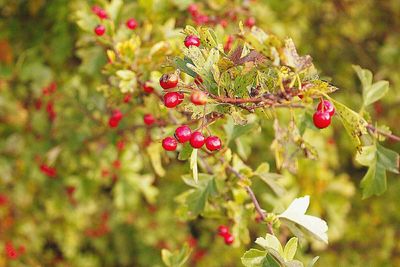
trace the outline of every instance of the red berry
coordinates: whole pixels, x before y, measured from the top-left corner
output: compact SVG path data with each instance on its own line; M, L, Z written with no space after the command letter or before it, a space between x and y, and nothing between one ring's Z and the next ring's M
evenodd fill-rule
M210 136L206 138L205 142L207 149L211 151L215 151L220 149L222 144L220 138L216 136Z
M207 96L204 92L200 91L194 91L191 95L191 102L196 105L204 105L207 101Z
M19 255L18 254L16 250L11 242L7 242L5 245L5 250L6 254L9 259L13 260L17 259Z
M118 121L120 121L121 120L123 116L122 112L118 109L116 109L113 111L112 118L113 118L117 120Z
M97 36L102 36L105 32L106 31L105 26L101 25L99 25L95 27L94 31Z
M318 104L317 109L318 111L327 112L329 113L331 117L335 114L335 109L333 105L330 101L326 100L323 100L323 103L322 101Z
M197 131L195 132L193 132L190 139L190 143L192 147L197 149L202 147L203 146L205 142L205 138L201 132Z
M149 82L145 82L143 86L143 89L145 92L150 94L151 93L155 90L154 89L150 84Z
M129 29L133 30L136 29L137 25L138 25L137 21L133 18L130 19L126 21L126 25Z
M202 25L208 23L210 19L209 18L207 15L203 15L197 14L193 19L196 25Z
M220 225L218 228L218 235L221 235L219 236L226 237L224 236L229 235L229 227L224 225Z
M56 169L46 165L45 164L41 164L40 167L41 172L49 177L55 177L57 174Z
M235 38L231 35L229 35L224 45L224 51L227 52L231 50L234 39Z
M193 3L189 5L187 9L188 12L193 16L197 16L198 12L198 6L195 4Z
M234 241L234 236L230 234L229 234L225 236L224 239L226 245L231 245Z
M175 136L179 143L184 143L190 140L192 133L191 129L187 125L183 125L179 127L178 127L175 132Z
M331 122L331 117L329 113L329 112L316 111L313 116L313 120L314 124L317 128L321 129L325 128L329 126Z
M220 22L219 22L222 27L225 28L229 25L228 24L227 20L223 19L221 19Z
M155 123L156 120L155 119L153 115L151 114L145 114L143 118L144 123L149 126Z
M254 17L250 17L246 19L244 24L246 24L244 25L250 28L254 26L256 22L255 18Z
M163 148L167 151L175 151L177 147L177 142L174 138L170 137L167 137L162 140L162 144Z
M185 38L184 43L187 48L189 48L191 46L196 46L196 47L200 46L200 40L197 36L193 35L189 35Z
M129 103L132 97L133 96L129 93L128 93L124 95L123 102L125 103Z
M106 19L108 16L105 10L98 6L93 6L92 9L93 13L94 13L101 19Z
M111 128L115 128L118 127L119 121L120 120L118 120L113 117L112 116L109 120L109 125Z
M0 194L0 206L3 206L7 204L8 202L8 197L6 195L2 194Z
M76 187L74 186L66 186L66 192L69 197L71 197L74 193L76 191Z
M171 73L169 74L163 74L160 79L159 81L162 88L165 89L170 89L176 87L178 83L179 77L175 73Z
M124 140L119 140L116 145L118 150L121 151L124 149L125 145L125 144Z
M167 108L173 108L182 103L183 99L184 99L184 95L182 93L178 92L169 92L164 95L164 103Z
M121 162L119 160L115 160L112 164L115 169L120 169L121 165Z

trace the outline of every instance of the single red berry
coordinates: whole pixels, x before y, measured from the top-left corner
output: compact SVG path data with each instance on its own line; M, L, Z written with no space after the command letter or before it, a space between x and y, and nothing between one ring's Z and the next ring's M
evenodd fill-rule
M118 121L119 121L121 120L123 116L122 112L118 109L114 109L116 110L113 110L112 117L113 118Z
M3 206L7 204L8 202L8 197L6 195L2 194L0 194L0 206Z
M17 259L19 255L18 254L15 248L11 242L7 242L5 245L5 250L6 254L9 259L13 260Z
M244 24L246 24L244 25L250 28L253 27L256 23L256 21L254 17L250 17L246 19Z
M112 164L115 169L120 169L121 165L121 162L119 160L115 160Z
M101 19L106 19L108 16L105 10L98 6L93 6L92 9L93 13L94 13Z
M220 22L219 22L222 27L225 28L228 26L228 21L225 19L221 19Z
M197 149L202 147L203 146L205 142L205 138L201 132L197 131L195 132L193 132L191 136L190 143L192 147Z
M167 137L162 140L162 144L163 148L167 151L175 151L177 147L177 141L172 137Z
M44 164L41 164L40 167L41 172L49 177L54 177L58 174L57 173L56 169Z
M176 87L178 83L179 77L175 73L171 73L169 74L163 74L160 79L159 81L162 88L165 89L170 89Z
M129 103L132 97L132 94L128 93L127 92L124 96L123 101L125 103Z
M198 6L194 3L193 3L189 5L187 9L188 12L193 16L197 16L198 12Z
M191 95L191 102L196 105L204 105L207 101L207 96L204 92L200 91L194 91Z
M76 187L74 186L66 186L65 190L66 190L67 195L70 197L72 197L72 196L76 190Z
M228 236L227 234L224 238L225 244L227 245L231 245L234 241L234 236L230 234Z
M322 129L328 127L331 123L331 117L329 113L329 112L316 111L313 116L313 120L314 124L317 128Z
M109 120L109 122L108 122L110 127L113 128L114 128L118 127L119 121L120 120L118 120L113 117L112 116Z
M118 150L121 151L124 149L125 145L125 144L124 140L119 140L116 145Z
M164 103L167 108L173 108L180 104L183 101L184 97L183 93L177 92L169 92L164 95Z
M106 31L105 26L101 25L99 25L95 27L94 31L97 36L102 36L105 32Z
M183 125L179 127L178 127L175 132L175 136L179 143L184 143L190 140L191 138L192 132L188 125Z
M136 20L133 18L130 19L126 21L126 25L129 29L133 30L137 28L138 24Z
M201 25L206 24L208 23L210 19L207 15L197 14L193 19L196 25Z
M151 93L155 90L154 89L150 84L149 82L145 82L143 86L143 89L145 92L150 94Z
M48 90L50 94L54 93L57 89L57 84L56 82L52 82L48 87Z
M18 248L18 253L21 255L25 253L26 251L26 247L24 245L20 245Z
M222 146L220 138L216 136L210 136L206 138L205 143L208 150L213 151L219 150L221 147Z
M200 41L199 37L198 37L194 35L189 35L185 38L184 43L187 48L189 48L191 46L196 46L196 47L200 46Z
M322 101L318 104L317 109L318 111L327 112L329 113L331 117L335 114L335 109L333 105L330 101L326 100L323 100L323 103Z
M225 225L220 225L218 228L218 235L222 237L226 237L224 236L229 235L229 227Z
M152 114L145 114L143 118L144 123L149 126L155 123L156 121L156 120Z

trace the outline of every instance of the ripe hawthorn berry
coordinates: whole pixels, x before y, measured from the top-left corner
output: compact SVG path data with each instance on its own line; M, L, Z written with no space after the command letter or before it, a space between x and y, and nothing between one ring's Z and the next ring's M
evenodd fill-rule
M329 113L329 112L316 111L313 116L313 122L316 127L320 129L322 129L328 127L331 123L331 117Z
M218 235L222 237L224 237L229 234L229 227L225 225L220 225L218 228Z
M184 43L184 44L188 49L190 46L194 46L199 47L200 45L200 41L199 37L198 37L194 35L189 35L185 38Z
M160 82L160 86L164 89L170 89L176 87L178 83L179 78L177 74L173 73L168 73L170 74L163 74L160 79L159 82Z
M191 138L192 132L188 125L183 125L179 127L175 130L175 136L178 142L180 143L184 143L190 140Z
M124 95L123 102L125 103L129 103L132 97L133 96L129 93L128 93Z
M106 19L108 16L105 10L100 7L95 5L95 6L92 7L92 9L93 13L94 13L101 19Z
M172 137L167 137L162 140L162 144L163 148L167 151L175 151L177 147L177 141Z
M250 28L253 27L256 23L256 21L254 17L250 17L246 19L244 24L246 24L244 25Z
M184 97L183 93L177 92L169 92L164 95L164 103L167 108L173 108L182 103L184 98Z
M197 149L201 148L204 144L205 142L205 138L201 132L197 131L193 132L190 139L190 143L192 147Z
M41 164L40 167L40 171L44 174L49 177L54 177L58 174L57 173L56 169L45 164Z
M143 89L145 92L150 94L150 93L154 92L154 88L151 86L149 82L145 82L143 86Z
M132 30L136 29L138 25L137 21L133 18L131 18L126 21L126 26L131 30Z
M196 105L204 105L207 101L207 96L204 92L200 91L194 91L191 95L191 102Z
M226 245L231 245L234 241L234 236L230 234L229 234L225 236L224 235L224 240Z
M219 150L221 147L222 146L220 138L216 136L210 136L206 138L205 143L208 150L213 151Z
M94 31L97 36L101 36L104 35L104 34L106 30L105 26L103 25L97 25L94 30Z
M110 121L108 122L110 127L113 128L119 127L118 126L119 122L120 121L112 117L108 120Z
M331 117L335 114L335 109L333 105L330 101L326 100L324 100L320 102L317 107L317 111L329 112L327 113L329 113Z
M156 121L156 120L152 114L145 114L143 118L144 123L149 126L155 123Z
M194 16L194 17L198 15L198 6L195 4L193 3L189 5L187 9L188 12L193 16Z

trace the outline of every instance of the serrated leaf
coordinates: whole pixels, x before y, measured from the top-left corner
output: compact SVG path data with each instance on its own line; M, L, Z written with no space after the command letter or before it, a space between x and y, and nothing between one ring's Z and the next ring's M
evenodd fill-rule
M263 262L268 252L255 249L251 249L247 251L246 251L244 255L241 257L241 261L244 266L247 267L262 267Z
M315 216L305 215L309 205L310 197L308 196L304 196L306 197L296 198L283 213L277 216L285 223L286 220L299 226L315 238L327 244L328 242L328 238L327 234L328 228L327 223L323 220Z
M363 88L363 96L364 106L367 106L379 100L380 99L388 92L389 88L389 82L387 81L378 81L370 86L366 87Z
M334 104L336 111L339 116L346 131L349 135L353 141L353 143L359 150L363 142L363 136L368 137L368 132L366 126L369 124L359 114L348 108L344 105L332 99L331 100Z

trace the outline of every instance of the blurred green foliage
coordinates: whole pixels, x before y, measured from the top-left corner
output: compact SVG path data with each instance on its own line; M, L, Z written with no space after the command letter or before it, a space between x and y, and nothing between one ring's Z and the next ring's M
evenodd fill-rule
M252 222L237 222L210 212L214 220L199 217L191 221L184 220L185 207L178 205L189 188L179 177L190 172L189 165L164 155L157 141L174 129L153 130L154 143L145 149L149 134L145 128L133 129L129 126L142 123L143 114L152 113L166 118L169 114L150 97L134 98L123 109L126 118L118 131L108 131L107 119L113 107L122 101L123 95L113 85L108 78L115 70L106 65L109 57L91 30L99 21L90 9L93 4L110 7L107 11L120 24L133 15L140 23L140 31L130 44L133 54L128 54L142 72L137 81L150 80L155 88L162 70L165 56L177 55L182 37L179 30L194 22L185 10L191 1L180 0L166 1L157 0L123 1L93 1L71 0L38 0L30 1L0 0L0 193L8 198L7 205L0 205L0 246L11 240L16 246L23 245L26 251L18 261L10 261L1 250L0 266L162 266L161 249L178 250L195 238L197 243L188 261L190 266L241 266L240 258L258 236L265 236L265 226ZM398 122L400 115L400 4L398 0L379 1L375 0L313 0L309 1L279 0L250 1L208 0L197 3L201 10L211 16L226 17L229 10L236 10L240 21L254 15L258 27L282 37L293 37L300 54L310 54L321 75L340 89L333 96L354 109L361 109L363 87L352 66L357 64L374 72L374 81L387 80L391 85L385 97L361 110L362 115L389 127L395 133L400 133ZM387 191L380 196L363 200L359 184L367 169L354 160L354 148L342 125L335 122L333 127L323 132L309 131L302 137L318 150L319 160L301 159L296 163L297 174L288 171L292 166L283 167L277 188L284 188L286 193L277 198L262 180L252 179L256 194L266 211L282 212L295 197L307 194L311 196L310 214L318 215L328 221L330 244L326 247L318 243L301 242L296 257L308 262L317 254L321 256L315 266L400 266L399 223L400 182L398 175L388 174ZM275 156L270 148L276 127L271 120L260 120L260 126L251 126L231 142L234 151L253 168L265 162L274 162ZM215 235L218 224L234 224L237 236L246 243L233 247L227 246ZM238 206L243 193L240 188L234 188L234 200L227 200L224 208L238 217ZM57 165L57 179L48 178L40 172L39 164ZM220 25L215 26L218 37L223 39L225 31L232 34L238 25L235 20L224 31ZM222 193L228 192L222 183L224 174L220 171L218 179L211 180ZM214 184L197 189L193 195L212 194ZM56 93L43 96L43 90L55 81L57 85ZM49 120L48 103L54 103L56 115L55 121ZM400 151L400 143L385 141L385 146L395 151ZM241 215L245 218L256 217L243 207ZM129 34L121 30L116 37L120 41ZM291 235L284 229L281 241L287 241ZM134 86L129 83L118 86L128 90ZM218 123L213 129L218 133L224 132ZM125 145L122 150L117 145L122 139ZM36 110L39 99L42 103L41 110ZM233 187L235 180L231 179L226 184ZM164 251L163 258L173 257ZM284 119L287 111L279 111ZM237 159L236 167L243 165ZM70 194L68 188L75 188Z

